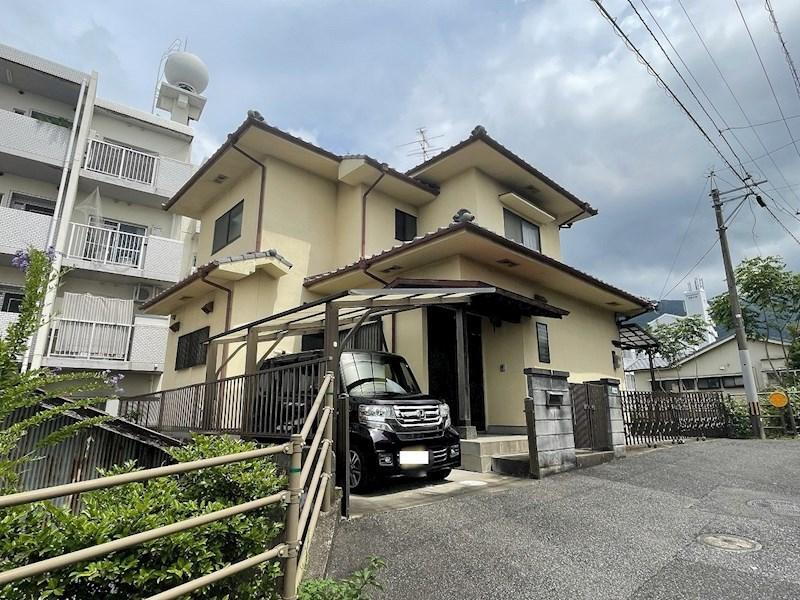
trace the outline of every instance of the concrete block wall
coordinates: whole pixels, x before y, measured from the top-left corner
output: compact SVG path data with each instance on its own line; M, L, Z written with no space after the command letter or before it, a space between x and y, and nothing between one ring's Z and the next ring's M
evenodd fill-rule
M531 476L538 478L576 468L577 464L573 428L571 396L567 380L569 372L532 368L528 368L524 370L527 379L528 397L525 401L531 463ZM561 401L556 405L548 402L549 393L561 395Z
M609 417L608 421L609 425L609 438L611 441L611 448L614 452L616 458L624 457L626 453L626 443L624 429L624 423L620 390L620 381L616 379L610 379L606 378L593 382L604 386L608 403Z

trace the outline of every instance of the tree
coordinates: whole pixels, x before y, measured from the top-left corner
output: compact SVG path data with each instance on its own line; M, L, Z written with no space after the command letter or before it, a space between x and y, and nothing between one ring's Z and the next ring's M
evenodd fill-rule
M41 321L40 307L49 286L58 284L58 280L51 278L52 253L34 249L18 251L12 260L12 264L25 272L24 296L18 318L8 326L5 334L0 336L0 429L0 494L15 490L19 479L19 470L32 456L15 457L15 450L22 438L32 430L68 411L107 400L107 396L97 397L96 392L108 394L110 386L115 389L123 376L102 372L80 372L60 373L55 369L38 369L21 372L19 366L21 357L25 354L32 336L38 329ZM53 446L81 429L99 424L110 417L102 416L82 421L56 431L40 440L36 449ZM41 402L51 398L93 395L50 408L41 408ZM36 408L36 413L9 424L9 417L27 408Z
M658 325L647 328L659 344L658 354L667 361L669 368L675 368L680 382L680 371L679 362L693 350L707 341L709 323L701 316L695 315L680 318L672 323Z
M763 342L767 358L781 385L786 383L784 375L781 370L776 368L769 353L769 337L775 335L780 339L784 361L787 367L791 366L790 347L797 336L800 314L800 274L790 271L783 260L776 256L746 258L735 269L737 291L741 302L745 331L748 338ZM728 294L724 293L712 299L710 305L710 312L714 322L730 329L735 329Z

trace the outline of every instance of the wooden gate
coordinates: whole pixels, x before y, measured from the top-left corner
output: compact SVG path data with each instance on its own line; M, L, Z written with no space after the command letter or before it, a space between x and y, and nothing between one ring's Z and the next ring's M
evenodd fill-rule
M581 384L570 384L570 390L573 406L573 428L576 448L599 450L605 450L611 448L608 400L606 393L605 386L591 383L583 383Z

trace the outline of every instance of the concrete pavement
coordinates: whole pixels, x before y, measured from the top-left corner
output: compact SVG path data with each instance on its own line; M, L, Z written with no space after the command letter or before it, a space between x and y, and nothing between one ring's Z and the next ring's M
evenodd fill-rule
M374 597L398 599L514 599L518 598L575 599L795 599L800 598L800 442L711 440L651 451L586 470L559 475L541 481L515 480L510 485L474 486L475 490L393 510L386 504L372 514L338 525L329 562L329 576L344 576L362 565L368 555L382 556L389 565L381 577L385 592ZM748 539L760 544L760 549L748 552ZM703 535L711 536L712 547L697 540ZM720 535L738 536L744 540L715 537Z

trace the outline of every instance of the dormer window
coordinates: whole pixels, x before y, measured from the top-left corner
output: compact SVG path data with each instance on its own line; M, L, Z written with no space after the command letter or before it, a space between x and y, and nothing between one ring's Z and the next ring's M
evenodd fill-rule
M540 231L538 226L523 218L507 209L503 209L504 217L505 237L514 241L532 250L541 251L540 235Z

